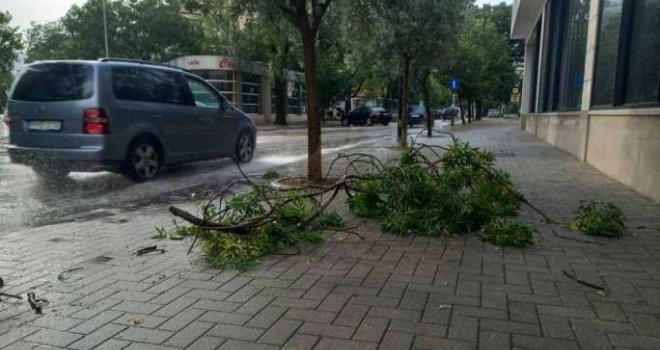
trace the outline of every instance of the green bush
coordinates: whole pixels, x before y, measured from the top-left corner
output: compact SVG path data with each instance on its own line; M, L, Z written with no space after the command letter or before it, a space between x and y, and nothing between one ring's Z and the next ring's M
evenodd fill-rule
M620 208L610 202L607 203L599 201L591 201L589 202L583 202L575 213L576 215L571 225L573 229L580 231L588 235L611 237L621 237L625 232L625 224L626 218Z
M525 247L533 245L533 235L535 230L530 226L515 220L510 220L499 218L493 218L488 224L484 226L483 230L486 240L496 245L502 246Z

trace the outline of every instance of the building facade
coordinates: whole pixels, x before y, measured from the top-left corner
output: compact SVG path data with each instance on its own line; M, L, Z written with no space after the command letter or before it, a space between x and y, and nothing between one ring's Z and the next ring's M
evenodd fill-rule
M607 175L660 203L660 0L514 0L511 37L526 41L525 64L521 103L521 128L588 163Z
M269 123L274 120L274 109L272 88L267 66L261 63L241 60L232 57L222 56L185 56L166 62L168 64L184 68L201 77L211 84L231 102L246 113L252 115L257 122ZM304 88L304 73L286 70L285 74L287 81L287 102L288 120L305 119L305 104L306 92Z

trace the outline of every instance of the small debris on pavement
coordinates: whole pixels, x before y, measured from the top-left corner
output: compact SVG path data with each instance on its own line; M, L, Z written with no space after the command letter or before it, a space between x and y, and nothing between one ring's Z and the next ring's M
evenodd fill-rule
M563 274L568 278L577 282L583 285L592 288L600 290L598 291L606 292L606 288L605 287L590 283L579 279L574 275L565 270L563 270Z
M78 271L83 269L83 267L75 267L77 268L72 268L64 271L59 274L58 273L57 279L60 281L65 281L69 279L66 275L73 272Z
M441 304L438 308L440 310L451 309L452 306L446 303Z
M48 304L49 302L45 299L40 299L36 298L35 293L31 292L27 293L28 298L28 302L33 310L35 310L36 314L42 314L42 308Z
M145 322L143 317L134 317L132 321L134 325L141 325Z
M166 251L163 249L158 249L158 246L156 245L153 246L151 246L138 249L135 254L137 256L142 256L150 253L159 252L163 255Z
M23 299L21 296L0 292L0 297L4 296L5 297L17 299L21 300ZM4 281L1 277L0 280L0 289L4 287ZM0 300L1 301L2 301L1 297Z

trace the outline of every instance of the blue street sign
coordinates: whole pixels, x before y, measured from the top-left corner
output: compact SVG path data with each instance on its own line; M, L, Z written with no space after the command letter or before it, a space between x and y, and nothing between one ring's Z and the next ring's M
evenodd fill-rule
M460 90L461 86L461 80L457 78L451 78L449 82L449 86L452 91L455 91Z

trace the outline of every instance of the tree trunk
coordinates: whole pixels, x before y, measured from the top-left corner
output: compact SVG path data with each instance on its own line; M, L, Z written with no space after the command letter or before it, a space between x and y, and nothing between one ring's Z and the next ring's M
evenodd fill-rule
M433 116L431 111L430 102L430 92L429 83L430 71L426 70L423 74L424 74L422 81L423 97L427 118L426 120L427 134L428 137L432 137L432 132L434 123Z
M286 84L287 84L285 76L280 72L280 74L274 74L275 101L275 110L276 114L275 123L277 125L287 125L287 97Z
M477 109L476 121L477 120L481 120L483 116L483 103L484 102L480 101L476 103Z
M460 116L461 118L462 125L464 125L466 124L465 115L465 108L463 108L462 102L459 96L459 101L458 103Z
M407 141L408 119L408 110L409 80L411 59L407 56L404 55L403 62L403 86L401 106L402 114L399 119L401 130L401 134L399 142L401 147L407 147L408 143Z
M469 125L472 121L473 117L473 101L469 100L468 101L467 103L468 107L468 123Z
M322 178L321 127L319 93L318 88L317 65L316 36L315 31L305 27L302 32L304 60L305 80L307 92L307 116L308 138L308 177L311 182L320 182Z

